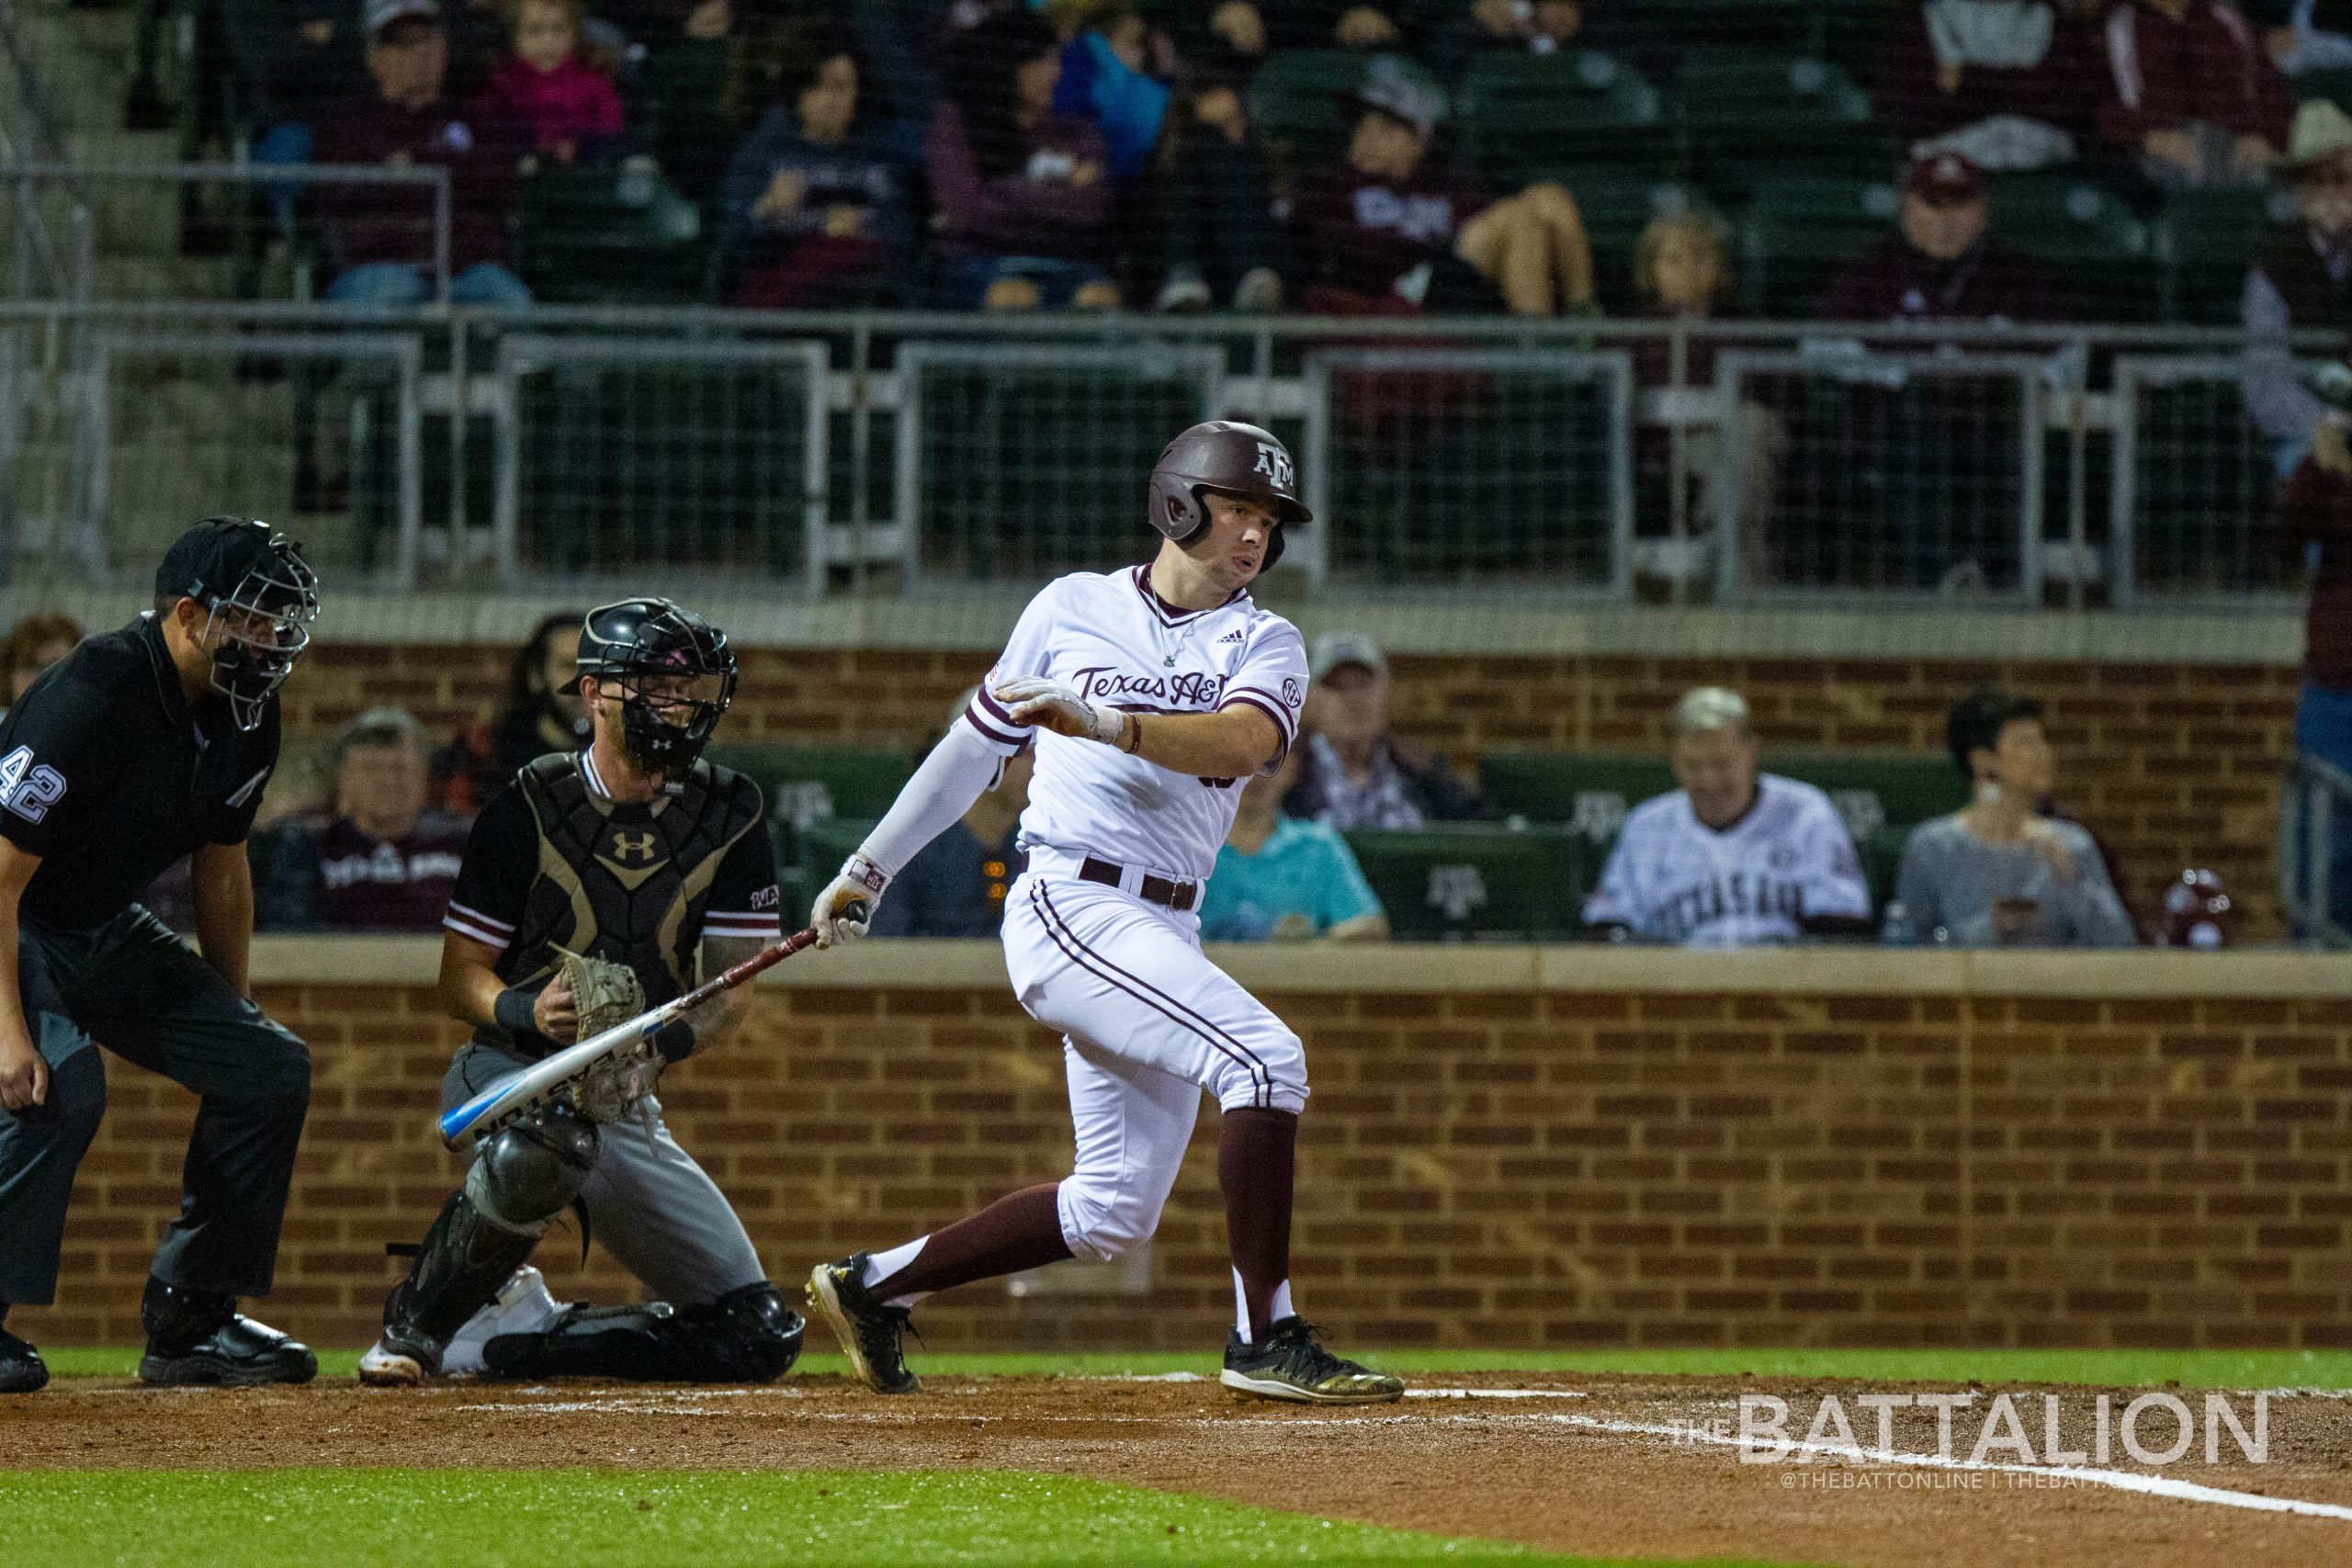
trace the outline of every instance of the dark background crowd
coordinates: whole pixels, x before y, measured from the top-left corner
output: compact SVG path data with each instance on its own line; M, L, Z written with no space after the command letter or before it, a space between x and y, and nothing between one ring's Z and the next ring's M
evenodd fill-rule
M2126 317L2196 309L2101 263L2154 264L2143 239L2105 258L2084 253L2137 222L2260 229L2264 210L2228 198L2324 181L2352 127L2297 120L2298 102L2328 102L2352 62L2352 5L2328 0L1916 0L1722 6L1618 0L1236 0L1185 6L1124 0L224 0L201 123L261 164L443 164L453 180L452 294L467 302L688 297L773 308L880 305L971 308L1707 314L1728 309L1853 320ZM424 298L431 247L423 188L288 185L267 194L273 220L314 249L329 297L379 303ZM1852 254L1787 286L1744 280L1730 217L1835 231ZM1792 180L1816 176L1901 192L1867 211L1789 209ZM2324 271L2342 288L2339 234L2330 231Z

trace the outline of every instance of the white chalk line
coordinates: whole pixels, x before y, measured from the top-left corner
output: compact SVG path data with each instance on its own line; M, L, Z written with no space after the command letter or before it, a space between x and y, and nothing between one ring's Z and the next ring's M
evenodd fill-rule
M2201 1502L2252 1510L2352 1521L2352 1506L2267 1496L2138 1472L2086 1467L2015 1464L1819 1442L1790 1440L1789 1450L1843 1459L1970 1472L2057 1477L2177 1500ZM1546 1414L1529 1419L1613 1433L1651 1436L1728 1447L1752 1446L1747 1438L1675 1424L1632 1422L1601 1417Z
M1747 1439L1685 1425L1555 1413L1514 1413L1507 1415L1295 1416L1101 1415L958 1415L937 1418L918 1411L795 1411L795 1418L907 1426L941 1418L968 1423L1176 1426L1224 1429L1239 1426L1281 1427L1396 1426L1408 1424L1548 1425L1615 1435L1655 1437L1714 1447L1753 1447ZM2088 1467L2018 1464L1830 1443L1791 1440L1786 1450L1830 1458L1959 1472L2052 1477L2165 1499L2352 1522L2352 1506L2255 1494L2141 1472ZM530 1415L633 1413L716 1416L753 1414L740 1405L730 1409L698 1408L692 1394L462 1405L462 1412ZM1407 1392L1437 1398L1577 1396L1566 1392L1431 1389Z

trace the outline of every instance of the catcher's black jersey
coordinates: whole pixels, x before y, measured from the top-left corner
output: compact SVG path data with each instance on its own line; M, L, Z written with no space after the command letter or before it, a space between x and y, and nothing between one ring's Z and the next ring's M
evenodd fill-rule
M777 877L757 784L730 770L698 761L677 791L646 802L616 802L602 790L591 752L545 755L518 771L514 784L490 802L474 825L444 926L502 951L493 969L508 986L537 989L560 965L559 947L628 965L637 974L650 1006L673 998L700 980L699 945L706 937L775 940L780 935ZM556 1048L544 1035L519 1040L493 1024L478 1029L478 1041L531 1058Z

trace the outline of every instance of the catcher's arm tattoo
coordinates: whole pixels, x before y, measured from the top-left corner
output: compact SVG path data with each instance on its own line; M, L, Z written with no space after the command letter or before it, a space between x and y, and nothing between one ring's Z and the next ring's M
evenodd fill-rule
M695 1031L696 1053L708 1049L715 1042L733 1032L751 1006L753 986L747 983L729 988L687 1015L685 1021ZM715 976L773 945L762 938L706 937L701 947L704 976Z

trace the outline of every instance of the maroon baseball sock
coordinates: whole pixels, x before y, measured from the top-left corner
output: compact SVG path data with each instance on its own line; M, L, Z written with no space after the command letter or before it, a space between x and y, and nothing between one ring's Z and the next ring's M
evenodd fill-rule
M1286 1298L1295 1177L1295 1114L1273 1110L1244 1108L1223 1111L1219 1136L1218 1176L1226 1204L1230 1253L1246 1311L1251 1342L1261 1339L1277 1314L1273 1310L1278 1292Z
M875 1299L886 1303L1069 1258L1072 1255L1062 1235L1057 1203L1057 1183L1046 1183L1008 1194L981 1211L929 1235L915 1257L895 1273L868 1286Z

